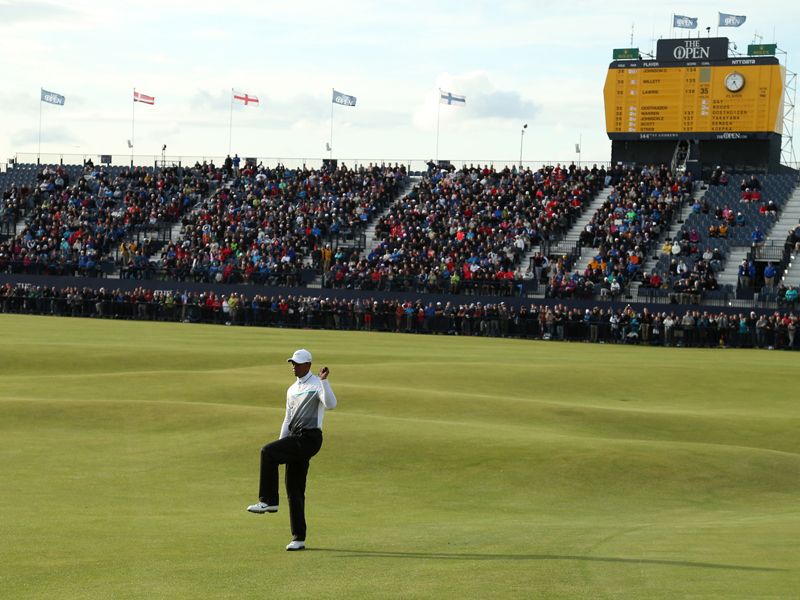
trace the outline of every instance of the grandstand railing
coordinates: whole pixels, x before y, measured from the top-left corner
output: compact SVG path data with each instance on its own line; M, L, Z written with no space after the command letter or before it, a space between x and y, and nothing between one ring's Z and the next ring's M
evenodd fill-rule
M0 218L0 237L11 237L15 235L16 231L16 220L15 215L8 215L12 218Z
M222 155L176 155L172 156L152 155L121 155L111 155L111 165L118 166L153 166L160 167L164 164L171 166L192 166L196 163L211 162L221 168L226 158ZM107 164L101 162L102 155L96 154L55 153L16 153L13 162L19 164L85 164L89 159L96 165ZM333 157L338 163L352 167L373 164L383 165L396 164L405 165L410 173L426 172L431 159L386 157ZM273 165L280 163L289 168L298 168L304 166L318 169L329 159L325 157L249 156L240 156L242 167L248 160L254 160L256 164ZM522 161L522 167L536 169L550 165L574 163L579 166L587 166L610 167L610 161L606 159L596 160L577 160L563 157L558 159ZM518 159L459 158L449 159L449 163L458 168L471 165L488 165L498 167L513 166L521 164Z
M100 260L90 267L81 267L78 262L68 261L62 261L36 262L26 263L20 260L2 260L0 264L0 273L32 275L93 277L101 278L106 277L117 269L113 260Z
M748 258L752 260L763 261L770 261L781 262L787 259L789 254L785 241L773 241L766 241L763 245L753 247Z

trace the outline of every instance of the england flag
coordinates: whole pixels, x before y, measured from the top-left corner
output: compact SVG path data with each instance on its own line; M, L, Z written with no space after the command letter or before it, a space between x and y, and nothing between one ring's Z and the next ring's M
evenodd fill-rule
M233 98L238 101L242 102L246 106L252 104L258 107L259 103L259 100L257 96L251 95L246 93L234 92Z

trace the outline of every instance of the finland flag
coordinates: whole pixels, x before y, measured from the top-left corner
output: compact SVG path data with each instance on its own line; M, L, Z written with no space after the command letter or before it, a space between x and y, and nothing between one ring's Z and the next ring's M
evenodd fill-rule
M465 96L457 95L447 92L440 90L440 104L446 104L450 106L459 106L461 107L465 106Z

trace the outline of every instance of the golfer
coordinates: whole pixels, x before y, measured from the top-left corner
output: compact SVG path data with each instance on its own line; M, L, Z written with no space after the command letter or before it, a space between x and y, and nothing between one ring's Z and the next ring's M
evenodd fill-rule
M308 350L299 349L286 361L291 363L296 380L287 390L286 413L278 440L264 446L261 451L259 502L248 507L247 511L260 514L277 512L279 501L279 464L286 464L285 483L289 506L292 540L285 548L289 551L303 550L305 546L306 526L304 511L306 481L310 458L318 453L322 444L322 426L325 409L336 408L337 401L328 381L329 369L325 366L316 377L311 371L312 355Z

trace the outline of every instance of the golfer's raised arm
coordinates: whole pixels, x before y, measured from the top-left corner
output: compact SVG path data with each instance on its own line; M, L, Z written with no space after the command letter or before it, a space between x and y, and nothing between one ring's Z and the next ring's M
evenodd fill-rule
M326 377L326 379L320 379L322 385L321 400L326 409L330 410L335 408L337 404L337 400L329 382Z

